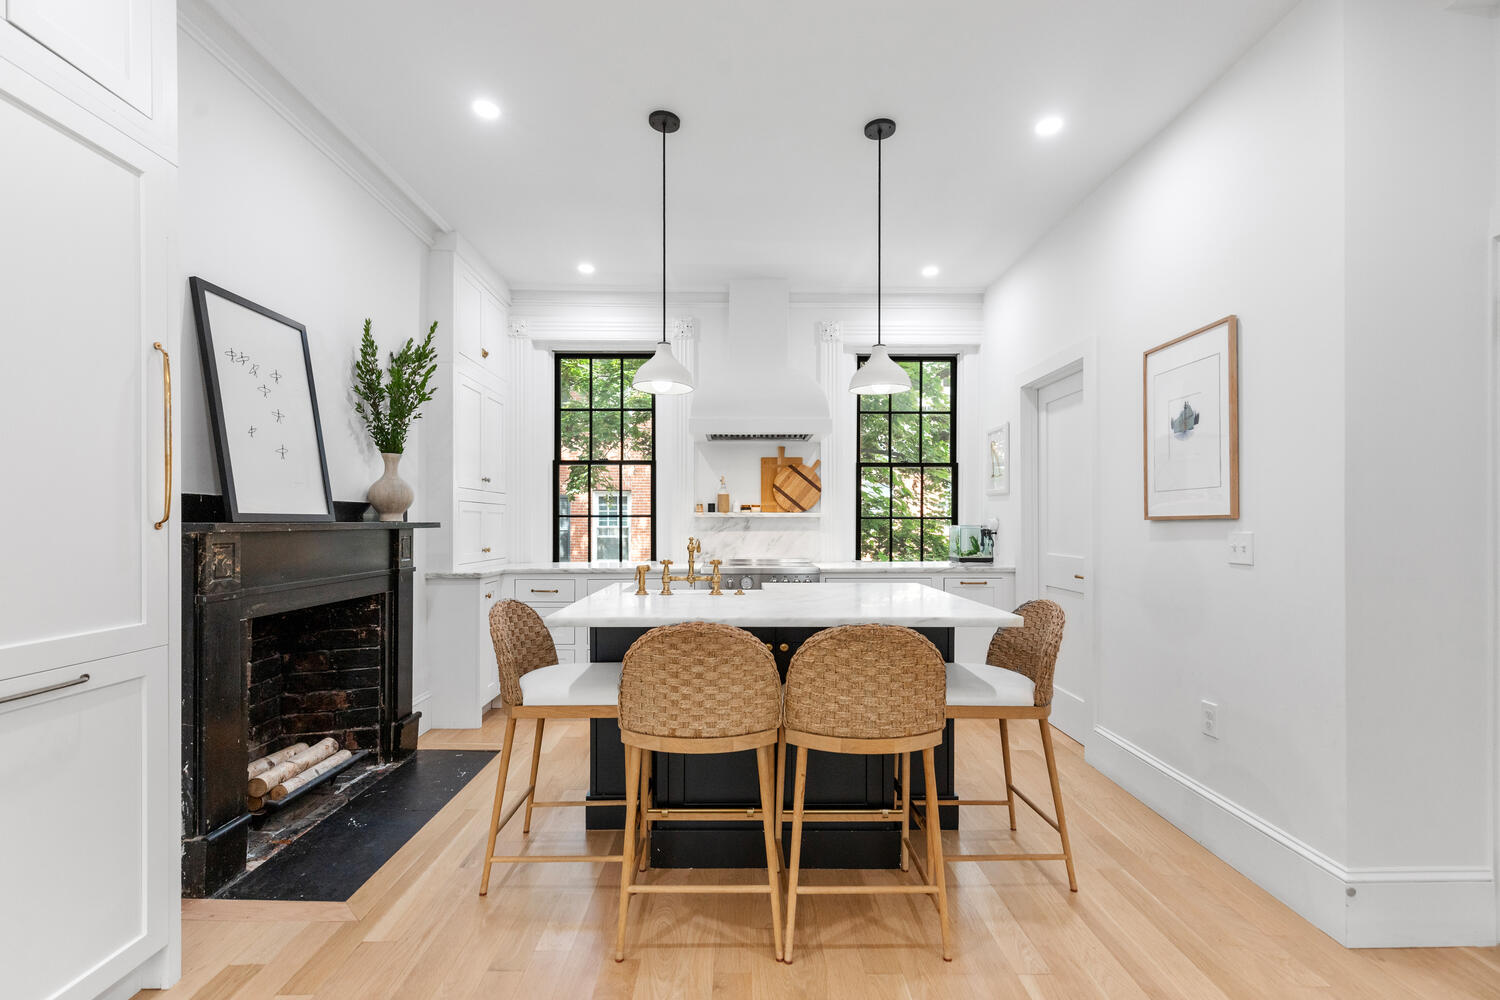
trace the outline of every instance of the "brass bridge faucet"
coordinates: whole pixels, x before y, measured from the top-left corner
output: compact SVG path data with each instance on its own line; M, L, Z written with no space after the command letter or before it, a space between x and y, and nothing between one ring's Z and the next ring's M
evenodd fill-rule
M676 576L670 574L671 560L662 560L662 586L661 595L672 595L671 582L686 582L692 584L699 582L712 582L711 596L722 596L720 567L723 560L715 559L709 561L713 568L712 575L703 575L696 572L695 560L697 555L701 553L701 541L691 536L688 541L688 571L686 575Z

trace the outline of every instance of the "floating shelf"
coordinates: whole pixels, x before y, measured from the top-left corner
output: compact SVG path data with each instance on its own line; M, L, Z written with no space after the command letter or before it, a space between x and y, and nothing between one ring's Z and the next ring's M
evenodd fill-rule
M821 517L821 511L801 512L777 512L736 511L723 513L693 512L694 518L712 519L716 518L723 519L727 518L748 519L812 519Z

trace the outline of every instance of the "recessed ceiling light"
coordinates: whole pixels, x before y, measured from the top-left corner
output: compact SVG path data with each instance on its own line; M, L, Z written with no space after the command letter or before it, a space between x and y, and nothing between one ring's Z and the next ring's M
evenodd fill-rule
M1047 115L1038 120L1034 127L1035 134L1040 137L1051 137L1056 135L1064 129L1065 121L1060 115Z
M921 276L929 278L936 277L940 272L940 268L936 265L927 265L921 268Z
M577 265L578 272L583 275L591 275L595 273L595 266L589 262L582 262Z
M473 101L471 105L472 110L476 116L484 120L495 120L499 118L501 113L499 106L492 101L484 98L478 98Z

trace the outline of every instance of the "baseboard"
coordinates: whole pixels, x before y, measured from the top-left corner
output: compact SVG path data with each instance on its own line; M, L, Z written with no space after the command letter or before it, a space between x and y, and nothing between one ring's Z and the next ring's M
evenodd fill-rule
M412 712L422 712L418 725L418 735L424 734L434 727L429 718L429 713L423 711L424 705L431 700L432 694L428 691L414 697L412 703Z
M1097 726L1086 752L1087 762L1328 935L1348 947L1491 946L1496 943L1496 884L1491 869L1350 869L1113 732Z

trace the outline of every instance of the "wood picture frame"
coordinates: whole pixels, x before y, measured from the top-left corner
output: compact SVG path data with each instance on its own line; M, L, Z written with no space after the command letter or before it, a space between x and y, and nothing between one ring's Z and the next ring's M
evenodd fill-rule
M1238 319L1233 314L1143 352L1143 462L1144 518L1150 520L1239 519Z
M228 519L235 522L334 521L335 515L306 329L299 323L194 275L189 281L220 478Z

